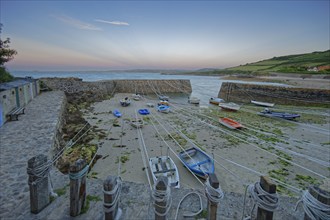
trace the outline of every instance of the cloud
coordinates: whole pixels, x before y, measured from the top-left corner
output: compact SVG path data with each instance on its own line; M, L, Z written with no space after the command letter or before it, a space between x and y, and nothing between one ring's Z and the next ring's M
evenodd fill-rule
M122 26L129 26L129 23L120 21L108 21L99 19L95 19L95 21L99 22L104 23L115 25Z
M59 15L53 15L51 16L56 18L56 19L61 21L76 28L86 30L91 30L98 31L102 30L102 29L98 27L91 24L87 23L81 21L68 16L63 15L57 16Z

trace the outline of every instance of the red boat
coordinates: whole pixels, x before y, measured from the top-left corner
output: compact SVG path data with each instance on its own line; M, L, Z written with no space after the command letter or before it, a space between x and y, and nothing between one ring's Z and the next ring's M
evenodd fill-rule
M239 129L244 127L240 124L240 123L233 120L234 119L226 118L219 118L219 122L223 125L231 129Z

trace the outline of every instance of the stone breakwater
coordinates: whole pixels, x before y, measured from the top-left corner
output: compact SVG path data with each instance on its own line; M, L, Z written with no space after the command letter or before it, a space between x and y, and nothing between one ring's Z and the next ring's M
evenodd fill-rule
M251 100L254 100L279 104L288 105L315 105L326 104L330 105L330 90L304 88L286 87L265 85L247 84L226 82L223 83L219 92L218 97L231 102L250 103Z
M181 92L190 93L192 92L190 80L112 80L93 82L85 82L78 78L42 78L41 81L48 87L53 90L58 90L63 91L67 93L72 93L89 92L94 93L94 95L102 96L115 94L115 92L120 93L137 93L144 94L165 93L177 93Z

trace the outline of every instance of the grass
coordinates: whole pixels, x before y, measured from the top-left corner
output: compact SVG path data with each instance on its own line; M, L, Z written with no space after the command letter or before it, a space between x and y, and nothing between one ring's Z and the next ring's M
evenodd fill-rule
M307 186L314 185L318 185L319 183L319 181L317 179L310 176L303 175L297 174L296 173L295 180L297 181L299 185L305 189L309 187Z
M96 201L94 202L102 201L102 199L101 198L97 196L87 195L86 197L85 206L81 209L81 213L80 214L88 213L87 212L89 209L91 200L92 201Z

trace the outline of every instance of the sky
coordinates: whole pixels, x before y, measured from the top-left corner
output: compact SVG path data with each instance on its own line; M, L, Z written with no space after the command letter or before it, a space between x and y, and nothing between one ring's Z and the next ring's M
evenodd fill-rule
M0 21L3 25L1 39L11 38L10 47L17 50L18 55L5 66L10 70L96 70L137 69L180 69L223 68L230 67L283 55L296 54L328 50L330 46L330 29L329 0L323 1L313 0L271 1L131 1L37 1L0 0Z

